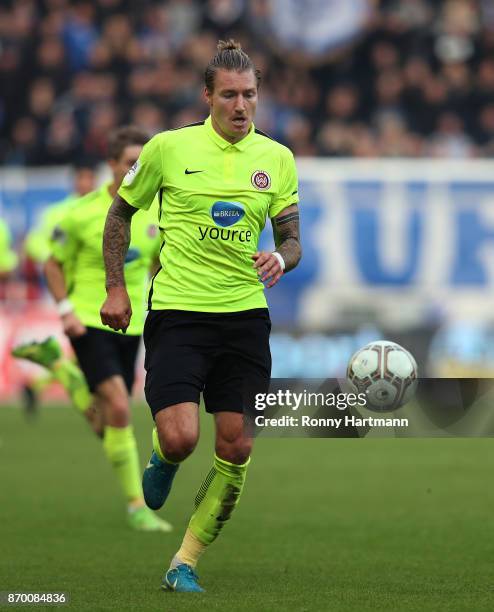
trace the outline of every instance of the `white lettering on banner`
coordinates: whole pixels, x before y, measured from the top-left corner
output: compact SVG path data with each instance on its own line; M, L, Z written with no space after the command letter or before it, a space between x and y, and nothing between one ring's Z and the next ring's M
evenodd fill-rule
M311 240L319 256L311 266L318 271L309 287L301 292L297 322L314 327L368 320L383 324L415 324L436 318L462 317L491 318L488 296L494 287L494 163L482 161L479 166L432 162L403 163L395 162L354 163L328 162L324 172L319 161L300 165L301 199L306 209L311 204L304 196L305 179L310 178L310 194L321 211L319 221L306 229L310 236L303 235L304 245Z
M486 321L491 319L491 298L494 288L494 160L335 160L302 158L297 160L300 179L301 229L304 255L298 267L284 277L281 283L268 292L273 321L277 324L319 329L330 326L353 327L358 323L372 321L380 325L403 325L462 318ZM69 187L69 174L66 168L19 171L15 169L0 170L2 189L2 216L10 226L16 242L20 241L46 204L64 196ZM216 202L212 219L220 230L197 232L197 240L246 240L251 237L229 228L238 217L228 210L239 203ZM272 250L271 229L268 224L269 245L263 236L260 249Z

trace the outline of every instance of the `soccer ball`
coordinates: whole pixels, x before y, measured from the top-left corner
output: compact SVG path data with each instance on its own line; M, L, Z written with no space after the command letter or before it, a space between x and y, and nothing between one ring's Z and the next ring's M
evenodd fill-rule
M366 407L372 410L384 412L395 410L409 401L414 394L417 384L417 364L412 354L396 343L385 341L376 341L368 344L356 352L349 361L347 372L347 380L353 392L366 394L367 400Z

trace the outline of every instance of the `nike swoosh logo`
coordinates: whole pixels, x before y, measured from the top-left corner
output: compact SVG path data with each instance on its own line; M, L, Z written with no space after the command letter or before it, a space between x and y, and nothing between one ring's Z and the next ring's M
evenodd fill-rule
M185 169L185 174L190 175L188 174L193 174L203 172L203 170L193 170Z

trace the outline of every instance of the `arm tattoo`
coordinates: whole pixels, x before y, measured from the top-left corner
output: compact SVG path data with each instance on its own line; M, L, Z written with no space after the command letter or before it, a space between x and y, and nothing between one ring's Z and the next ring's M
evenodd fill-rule
M299 215L297 205L291 205L278 216L273 219L273 227L276 249L282 256L285 262L285 273L296 267L301 258L302 252L300 241L299 224Z
M109 210L105 224L103 240L103 252L106 274L106 288L125 286L124 273L124 260L129 246L130 240L131 219L137 209L131 206L117 194Z
M278 219L276 219L276 226L278 227L286 223L293 221L299 221L299 214L300 213L296 212L295 213L291 213Z

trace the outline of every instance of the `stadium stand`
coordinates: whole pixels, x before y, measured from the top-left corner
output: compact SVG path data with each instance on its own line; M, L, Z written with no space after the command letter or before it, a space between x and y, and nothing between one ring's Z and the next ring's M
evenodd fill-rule
M263 74L263 104L256 125L287 145L299 156L374 157L421 157L462 158L490 156L494 150L494 13L489 0L417 0L412 3L405 0L355 0L345 3L311 0L229 0L145 1L134 4L127 0L20 0L3 2L0 11L0 91L0 162L12 165L50 165L77 161L81 156L105 159L108 134L116 125L134 121L154 133L202 118L205 110L198 95L206 56L211 55L218 37L236 36L252 55ZM304 22L315 24L319 13L321 28L304 28Z

